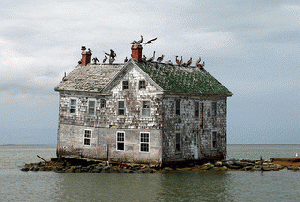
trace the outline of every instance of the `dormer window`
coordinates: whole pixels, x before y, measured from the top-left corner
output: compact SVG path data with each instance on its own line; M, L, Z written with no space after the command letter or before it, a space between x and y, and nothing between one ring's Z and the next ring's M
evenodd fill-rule
M129 89L129 82L127 81L123 81L122 84L122 90Z
M146 87L146 82L144 80L140 80L142 81L139 81L139 89L145 89Z

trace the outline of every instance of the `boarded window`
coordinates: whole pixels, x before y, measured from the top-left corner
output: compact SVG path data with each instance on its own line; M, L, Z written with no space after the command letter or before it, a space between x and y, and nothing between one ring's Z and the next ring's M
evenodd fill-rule
M89 105L88 112L89 115L95 115L95 101L89 101Z
M125 110L124 101L119 101L118 104L118 115L125 115Z
M125 147L124 148L125 140L125 133L123 132L117 132L117 138L116 136L117 140L117 145L116 143L117 148L115 148L119 151L124 151Z
M71 99L70 104L70 113L76 113L76 99Z
M196 101L195 104L195 118L199 118L199 102Z
M127 81L123 81L122 84L122 88L123 90L128 89L129 89L129 82Z
M91 130L85 130L84 133L84 145L89 146L91 145Z
M216 116L217 114L217 102L212 102L212 116Z
M176 152L180 152L181 150L181 134L180 133L176 133L176 145L175 143L176 147L175 150Z
M145 89L146 87L146 83L143 79L142 81L139 81L139 89Z
M140 151L143 152L149 152L150 137L150 133L141 133L140 136L141 134L140 141Z
M142 104L142 115L145 116L150 116L150 101L143 101Z
M180 100L176 100L176 107L175 111L176 115L180 115Z
M212 147L213 149L217 148L217 132L212 132L212 136L211 139L212 143Z
M101 99L100 106L101 108L105 108L106 106L106 100L105 99Z

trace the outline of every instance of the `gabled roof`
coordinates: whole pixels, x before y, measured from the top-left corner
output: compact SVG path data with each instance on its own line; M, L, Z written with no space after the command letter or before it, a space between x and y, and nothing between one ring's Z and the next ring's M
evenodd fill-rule
M171 65L163 63L151 62L140 62L132 59L127 62L132 63L139 68L151 79L166 92L175 93L200 94L203 95L220 95L231 96L232 94L228 89L219 82L205 70L201 70L195 67L180 67L176 65ZM97 92L101 92L104 88L108 89L111 82L129 66L125 64L116 64L110 65L106 64L82 66L78 65L69 75L65 77L55 89L57 91L76 91Z

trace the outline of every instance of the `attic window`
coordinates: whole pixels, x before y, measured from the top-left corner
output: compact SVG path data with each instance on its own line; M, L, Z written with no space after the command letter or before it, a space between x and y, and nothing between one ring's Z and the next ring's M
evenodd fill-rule
M139 81L139 89L145 89L146 87L146 82L144 80L140 80L142 81Z
M212 116L216 116L217 114L217 102L212 102Z
M199 103L197 100L195 103L195 118L199 118Z
M123 81L122 84L122 88L123 90L128 89L129 89L129 82L127 81Z

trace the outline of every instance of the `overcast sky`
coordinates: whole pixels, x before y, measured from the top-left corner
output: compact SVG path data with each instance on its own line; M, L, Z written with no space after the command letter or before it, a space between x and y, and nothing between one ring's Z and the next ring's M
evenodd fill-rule
M165 61L170 59L174 62L175 55L182 55L186 62L191 56L195 61L200 55L205 64L205 68L234 94L228 99L227 142L231 144L300 144L299 128L300 96L299 84L300 78L299 66L300 62L300 1L275 1L271 0L255 1L226 0L222 1L193 1L189 0L171 1L130 1L100 1L26 0L12 0L0 2L0 99L0 144L56 144L58 121L58 103L59 95L53 89L61 80L65 72L70 72L81 58L81 46L90 47L93 52L93 57L98 57L101 62L104 57L103 51L113 50L118 54L115 62L120 63L131 54L130 43L134 40L139 40L141 35L147 40L158 37L154 44L144 46L143 53L149 58L155 49L157 55L165 54Z

